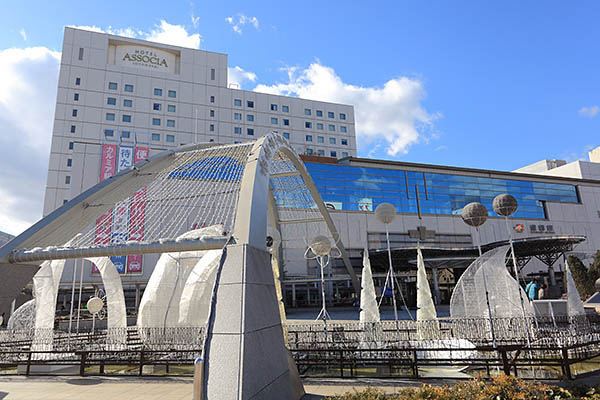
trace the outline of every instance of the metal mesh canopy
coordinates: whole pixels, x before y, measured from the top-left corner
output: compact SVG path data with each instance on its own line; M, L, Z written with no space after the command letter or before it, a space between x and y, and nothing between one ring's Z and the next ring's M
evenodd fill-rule
M223 247L225 238L233 234L243 176L247 164L256 153L260 153L260 172L271 177L269 182L271 220L280 232L284 243L298 249L305 248L315 235L327 235L338 248L341 242L329 217L325 218L322 202L303 165L294 154L285 139L273 134L254 142L231 145L198 145L169 152L138 164L130 170L114 176L83 193L41 221L17 238L10 254L5 251L0 257L15 262L39 261L49 259L80 258L94 256L107 256L207 249ZM181 239L181 235L188 231L214 225L223 226L223 240L198 248L198 239ZM284 261L298 258L298 251L284 253ZM242 208L248 206L250 199L241 199ZM162 250L148 249L155 245L162 245ZM68 247L63 244L73 239ZM191 242L192 247L184 247Z

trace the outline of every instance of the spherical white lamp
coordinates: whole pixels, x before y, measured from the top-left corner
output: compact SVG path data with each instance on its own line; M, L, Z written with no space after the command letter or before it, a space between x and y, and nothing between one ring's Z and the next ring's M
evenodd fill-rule
M381 203L376 207L375 212L375 216L378 221L384 224L389 224L395 219L396 215L396 209L392 204L388 203Z
M309 247L314 254L318 256L323 257L328 255L331 249L331 241L326 236L320 235L314 238L311 242Z
M267 247L270 252L273 252L273 250L278 248L281 242L281 235L279 231L275 229L270 228L267 233Z
M93 314L96 314L100 312L104 306L104 303L102 299L98 297L91 297L88 301L86 306L89 312Z

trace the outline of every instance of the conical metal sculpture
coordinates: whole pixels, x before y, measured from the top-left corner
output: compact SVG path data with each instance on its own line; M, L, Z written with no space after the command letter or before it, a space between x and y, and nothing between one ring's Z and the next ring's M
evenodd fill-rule
M435 307L428 281L424 262L421 249L417 247L417 334L421 340L439 338L440 335L439 324Z
M363 267L361 284L360 311L360 320L361 324L375 323L380 322L380 315L376 298L376 294L372 274L371 266L368 253L368 249L365 247L363 255Z

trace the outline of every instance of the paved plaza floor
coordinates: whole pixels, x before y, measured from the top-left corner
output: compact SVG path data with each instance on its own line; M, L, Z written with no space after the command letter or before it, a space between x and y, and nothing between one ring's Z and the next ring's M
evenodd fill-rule
M192 378L125 378L101 377L15 377L0 377L0 400L92 400L97 399L120 400L185 400L192 400ZM310 380L305 382L305 388L306 394L302 400L314 400L355 390L363 390L370 386L376 385L381 389L391 394L397 388L420 384L420 382L399 380L391 381L343 380L326 380L320 381Z

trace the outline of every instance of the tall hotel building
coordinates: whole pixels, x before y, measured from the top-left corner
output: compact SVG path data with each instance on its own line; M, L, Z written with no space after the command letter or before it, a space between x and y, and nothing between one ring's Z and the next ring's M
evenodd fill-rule
M276 131L287 137L298 153L340 158L357 155L353 106L259 93L232 88L228 83L228 55L155 43L66 27L64 36L49 168L44 204L44 216L102 179L140 159L179 145L199 142L233 143L253 140L269 132ZM114 164L106 163L106 156Z

